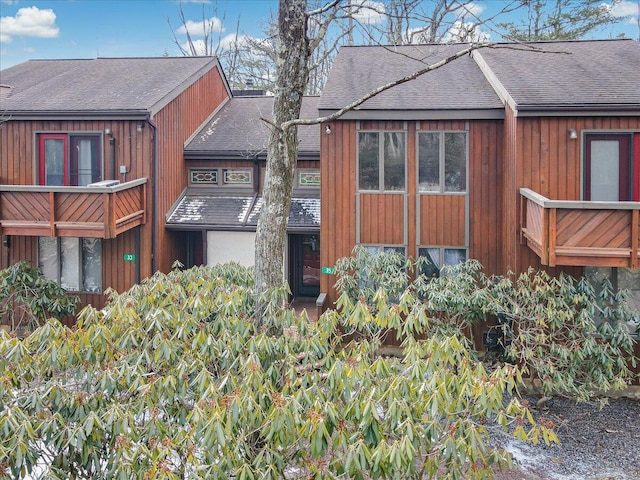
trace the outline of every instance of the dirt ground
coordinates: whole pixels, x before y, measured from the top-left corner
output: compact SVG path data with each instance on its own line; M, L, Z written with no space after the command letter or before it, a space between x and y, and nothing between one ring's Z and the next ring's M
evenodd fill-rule
M640 400L626 398L608 399L608 404L601 409L598 403L591 404L579 403L567 399L553 398L544 409L533 409L535 417L553 421L561 443L552 446L526 444L519 442L503 432L494 432L497 443L512 453L516 469L498 474L500 480L640 480ZM535 405L534 397L531 404Z

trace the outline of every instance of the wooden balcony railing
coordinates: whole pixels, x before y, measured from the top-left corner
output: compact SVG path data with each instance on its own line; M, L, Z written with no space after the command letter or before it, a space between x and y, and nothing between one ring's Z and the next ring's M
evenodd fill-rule
M525 187L519 190L521 195L521 243L528 245L540 258L543 265L601 266L639 268L640 202L561 201L550 200Z
M109 187L88 186L84 187L20 185L0 185L0 234L5 235L62 237L113 238L126 231L146 223L146 177Z

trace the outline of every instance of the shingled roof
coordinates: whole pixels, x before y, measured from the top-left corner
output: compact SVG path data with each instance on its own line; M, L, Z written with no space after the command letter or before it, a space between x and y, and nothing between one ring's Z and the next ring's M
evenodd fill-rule
M640 110L640 42L626 40L567 41L559 42L539 42L522 45L499 44L494 47L477 50L473 55L484 69L488 68L503 89L503 93L510 97L519 111L530 109L539 110L598 110L607 109Z
M170 229L188 229L239 230L255 231L263 201L261 196L243 195L225 195L210 189L192 188L185 191L173 209L166 215L166 226ZM288 231L318 231L320 226L320 200L317 194L312 193L304 196L295 194L292 199L288 223Z
M185 158L221 159L258 157L265 158L269 134L268 124L260 118L272 118L274 96L264 96L248 97L242 96L230 99L213 118L199 130L185 148ZM320 127L316 125L298 127L299 149L297 158L318 158L320 150ZM317 106L319 97L304 97L302 105L301 118L316 118L318 114Z
M477 65L468 54L444 66L408 82L394 87L372 98L352 112L347 113L344 118L358 118L358 113L381 111L384 118L390 118L389 111L399 111L405 120L411 112L417 112L423 118L429 118L429 112L437 112L441 118L444 112L458 112L466 118L491 115L491 111L498 117L503 114L503 104ZM319 106L322 114L337 110L376 88L415 72L465 49L469 45L455 44L451 45L417 45L386 47L382 46L342 47L337 56L322 94Z
M0 97L0 110L13 114L90 113L149 113L154 114L203 74L219 64L215 57L159 57L155 58L108 58L61 60L32 60L0 71L0 83L9 91Z

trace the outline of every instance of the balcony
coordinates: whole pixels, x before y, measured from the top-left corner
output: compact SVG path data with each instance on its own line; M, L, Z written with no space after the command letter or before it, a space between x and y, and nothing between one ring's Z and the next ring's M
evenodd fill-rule
M558 265L624 267L638 269L640 264L639 259L640 202L559 201L551 200L523 187L520 191L521 199L521 243L528 245L540 258L543 265L554 266Z
M98 238L109 239L135 227L146 223L146 177L113 186L89 186L85 187L20 185L0 185L0 235Z

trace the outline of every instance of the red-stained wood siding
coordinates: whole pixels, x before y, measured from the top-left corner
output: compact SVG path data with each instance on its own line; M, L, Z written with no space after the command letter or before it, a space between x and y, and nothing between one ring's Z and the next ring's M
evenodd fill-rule
M466 196L462 195L420 195L420 237L418 241L420 246L466 246L466 237L465 204Z
M363 193L359 195L360 211L360 243L378 245L384 244L395 245L405 245L405 194L365 194Z
M525 271L528 267L543 268L553 275L557 275L562 271L574 276L582 275L582 267L543 267L537 254L519 242L520 210L514 206L519 205L518 192L521 187L529 188L551 200L580 200L582 183L582 133L640 131L640 117L613 117L587 117L577 118L559 117L513 118L505 120L505 145L510 145L510 149L505 149L504 167L505 183L504 199L505 223L504 237L505 247L505 270L510 269L516 272ZM578 139L569 139L569 129L575 129L578 133Z
M37 134L55 132L72 133L81 132L102 134L103 179L131 180L141 178L151 178L152 132L148 127L139 132L137 127L143 120L92 120L28 121L10 120L0 125L0 183L11 185L32 185L37 183ZM111 287L119 291L124 291L134 285L134 279L127 270L134 267L135 263L123 262L123 256L112 254L112 242L116 242L122 251L128 253L135 253L135 237L133 231L125 233L113 240L103 240L103 274L102 278L103 288ZM11 236L10 241L10 248L0 247L0 268L4 268L23 259L37 265L37 237ZM151 224L140 226L141 243L148 245L147 249L141 249L137 259L140 265L141 278L151 275ZM103 295L81 294L82 306L92 301L95 307L101 307L104 300ZM116 173L112 170L110 138L115 138L115 155ZM117 173L120 165L125 165L129 172L124 176ZM110 136L103 133L108 128L111 132Z
M152 215L156 215L159 252L157 268L167 271L175 259L185 260L183 235L166 233L164 226L164 216L187 184L187 173L183 156L184 143L228 96L220 71L216 68L207 72L156 114L152 120L157 126L158 179L154 179L153 162L154 130L143 120L64 120L28 121L8 120L0 125L0 184L17 185L31 185L37 183L36 152L36 133L81 132L102 134L104 179L132 180L145 177L149 179L146 189L148 211L147 224L124 233L112 240L103 240L103 288L111 287L123 292L136 282L138 268L140 280L152 274ZM0 269L21 260L37 263L37 237L14 237L10 238L11 248L0 246ZM91 303L100 308L105 299L102 295L80 294L84 304ZM115 138L115 173L111 165L111 137ZM123 262L124 253L136 253L137 262ZM154 181L157 181L157 203L152 204ZM120 165L127 168L126 176L118 174ZM111 136L103 134L107 128L111 130Z
M157 225L157 241L158 249L157 266L158 270L168 272L175 261L186 262L186 248L183 235L165 229L165 215L187 185L188 179L187 167L183 157L184 145L189 138L228 96L220 71L216 68L207 72L156 114L153 119L158 131L158 161L157 195L155 209Z
M501 120L487 121L360 121L339 121L331 123L332 134L327 135L321 126L321 172L322 176L321 197L322 204L321 221L321 265L332 266L338 258L349 255L358 240L356 226L359 226L359 242L363 244L397 245L406 246L408 255L415 257L419 246L453 246L468 247L470 257L478 259L489 273L499 273L501 264L501 231L502 207L501 184L502 180L503 124ZM469 159L468 167L469 191L465 194L426 194L417 192L417 176L416 142L418 131L468 131ZM407 132L407 191L401 194L357 192L356 179L357 160L357 130L403 130ZM330 302L335 301L334 275L321 275L321 292L328 292ZM355 215L359 208L359 220Z

